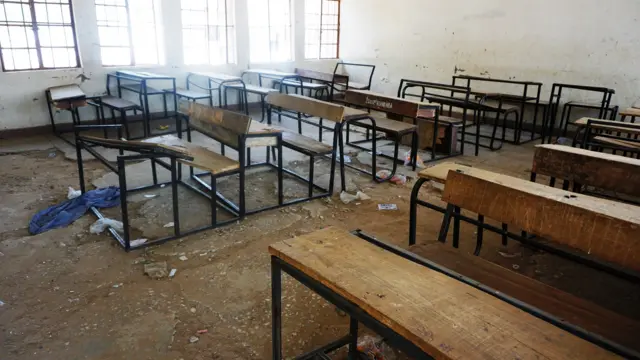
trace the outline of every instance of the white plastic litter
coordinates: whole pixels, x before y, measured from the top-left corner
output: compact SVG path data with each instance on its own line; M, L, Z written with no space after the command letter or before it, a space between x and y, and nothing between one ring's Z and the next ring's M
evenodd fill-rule
M170 278L174 277L177 271L177 269L171 269L170 274L169 272L169 276Z
M71 187L68 187L68 193L67 198L70 200L78 197L82 195L82 192L79 190L75 190Z
M348 204L356 200L369 200L370 198L369 196L364 193L359 191L354 195L348 193L343 191L342 193L341 191L340 197L341 201L345 204Z
M141 245L145 243L148 240L145 238L141 238L139 239L135 239L137 240L130 241L130 246L132 247L136 247Z
M168 223L163 226L165 228L169 228L174 227L174 222L170 222Z
M110 227L119 232L123 232L123 223L119 221L107 218L101 218L92 224L90 228L90 233L95 234L101 234L106 228Z
M155 194L145 194L144 197L149 199L157 197L157 195Z
M378 210L398 210L397 205L395 204L378 204Z

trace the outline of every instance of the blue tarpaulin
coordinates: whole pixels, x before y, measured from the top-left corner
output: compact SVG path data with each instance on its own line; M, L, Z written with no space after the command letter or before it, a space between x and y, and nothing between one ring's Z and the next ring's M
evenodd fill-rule
M29 224L29 232L33 235L41 233L53 229L67 226L85 214L91 207L102 208L108 208L120 205L120 191L118 187L110 187L93 190L86 192L78 197L50 207L35 214Z

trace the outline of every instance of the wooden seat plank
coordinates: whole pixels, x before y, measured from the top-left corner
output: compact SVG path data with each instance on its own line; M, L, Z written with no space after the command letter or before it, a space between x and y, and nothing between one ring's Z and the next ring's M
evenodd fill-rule
M324 89L328 88L328 84L323 83L302 82L302 87L308 89L313 89L315 90ZM300 82L293 80L285 80L283 83L288 86L295 86L300 87ZM279 80L275 80L276 84L277 83L281 82Z
M133 84L125 84L121 85L121 88L130 90L134 92L142 93L143 92L143 88L141 83L137 83ZM152 87L146 86L146 90L147 94L156 94L161 93L165 92L158 89Z
M242 80L239 76L223 74L210 72L191 72L192 74L209 78L209 79L228 82L237 81L242 81Z
M599 102L595 102L577 101L570 101L565 104L568 105L580 107L593 108L601 108L603 103Z
M482 102L481 103L481 104L490 108L494 110L509 111L519 111L519 106L514 105L512 104L508 104L504 102L502 104L497 100L486 100Z
M572 247L603 261L607 261L635 271L640 271L640 208L636 206L574 193L517 178L490 172L468 174L450 170L442 199L446 202L476 213L484 215L488 218L515 226L523 230L560 244Z
M620 111L620 115L623 116L640 117L640 109L636 108L630 108Z
M481 172L485 170L475 168L465 165L459 164L452 162L443 162L427 168L419 172L419 177L440 183L445 185L449 171L454 170L452 171L460 170L466 173L472 173L477 171Z
M583 117L575 121L573 124L579 127L586 127L590 119L591 120L597 121L600 123L591 125L593 128L618 132L629 134L640 134L640 123L624 123L618 121L610 120L606 120L594 118ZM625 127L617 126L623 123Z
M284 145L287 146L287 145L306 150L308 152L316 154L314 155L319 155L331 153L333 148L329 145L316 140L294 132L289 129L273 125L266 125L259 123L253 122L251 126L251 131L272 132L281 132Z
M276 89L257 86L256 85L246 84L244 87L248 92L264 95L275 92L279 91ZM240 90L242 90L243 88L243 84L237 83L232 83L234 84L229 84L225 85L226 87L235 89Z
M354 120L360 118L364 118L368 116L369 116L369 112L363 110L350 107L346 107L345 106L344 111L343 119L346 121Z
M143 140L146 143L160 144L177 149L194 158L190 161L181 159L177 160L184 164L208 171L214 174L218 174L235 170L240 169L240 164L236 161L214 152L201 146L190 143L173 135L165 135Z
M526 303L575 325L633 350L640 351L640 344L637 340L640 329L640 322L625 317L587 301L495 264L476 256L465 253L448 245L440 243L435 243L427 245L414 245L409 250L420 256L490 287L496 290Z
M195 91L190 89L177 88L179 89L176 89L176 93L179 97L183 97L191 99L202 99L209 98L211 95L208 93L199 91ZM173 92L173 89L164 89L165 92Z
M623 193L634 196L640 196L640 160L626 157L555 144L537 145L533 159L532 172L574 182L580 184ZM640 147L640 143L635 145Z
M355 82L349 81L348 86L348 88L353 89L360 90L364 90L368 89L369 85L357 82Z
M340 123L343 119L345 107L332 103L301 95L293 94L283 94L275 92L268 95L266 99L267 103L273 106L279 107L284 109L303 113Z
M356 304L367 313L437 359L615 359L619 357L504 302L497 298L445 275L400 257L367 242L343 230L335 228L328 228L310 234L277 243L269 247L270 253L316 280L346 299Z
M434 118L436 109L434 105L404 98L399 98L377 93L367 90L347 90L345 97L345 102L352 105L376 110L406 117L413 118L421 117L424 118Z
M86 95L77 84L71 84L69 85L65 85L52 87L48 88L51 102L66 101L82 100L86 99Z
M640 143L636 142L619 139L615 139L601 136L597 136L593 138L594 141L607 144L615 145L623 148L634 149L640 149Z
M395 120L380 116L376 115L371 115L369 116L375 120L375 125L376 129L385 132L397 134L403 134L411 132L417 130L417 125L401 121ZM367 119L361 120L356 120L351 123L367 128L371 126L371 121Z
M100 102L104 105L111 108L119 110L123 110L142 109L139 105L131 101L113 96L104 96L100 98Z

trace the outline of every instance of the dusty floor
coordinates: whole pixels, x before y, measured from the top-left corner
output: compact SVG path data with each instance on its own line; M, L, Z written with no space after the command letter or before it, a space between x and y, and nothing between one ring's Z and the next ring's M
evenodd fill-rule
M126 254L108 235L90 235L88 227L96 220L88 214L68 227L30 237L27 230L28 221L34 212L65 200L68 186L78 187L74 150L54 137L2 140L0 163L3 173L0 189L0 337L0 359L266 359L270 357L270 276L267 246L271 243L332 225L348 229L360 228L383 239L403 246L407 244L410 183L404 186L374 183L367 177L348 170L349 188L363 190L372 199L345 205L336 197L254 215L239 224L205 232L149 249ZM629 284L552 256L530 251L513 242L504 250L495 236L488 236L481 256L639 319L639 291L629 291ZM292 356L312 349L348 332L348 319L323 300L286 276L284 283L284 355ZM140 236L150 237L163 235L163 225L170 221L168 194L156 190L156 198L150 199L137 195L131 198L132 225ZM456 161L527 178L532 158L533 145L507 146L499 152L482 152L480 157L458 157ZM207 221L209 209L201 199L180 193L188 205L181 215L186 227ZM419 240L426 242L435 240L442 216L423 208L419 213ZM255 205L274 195L274 179L268 174L255 173L249 185L256 196ZM175 277L154 280L143 274L144 263L164 261L177 270ZM96 161L88 162L87 178L96 186L113 183L113 175ZM474 229L463 225L462 246L471 246ZM435 201L440 192L426 185L421 196ZM379 211L377 204L397 203L398 211ZM295 159L288 166L306 170L305 159ZM293 183L288 183L287 194L291 195L300 189ZM516 256L504 257L498 251ZM108 213L117 218L118 210ZM319 168L328 164L319 160ZM189 342L194 335L198 342Z

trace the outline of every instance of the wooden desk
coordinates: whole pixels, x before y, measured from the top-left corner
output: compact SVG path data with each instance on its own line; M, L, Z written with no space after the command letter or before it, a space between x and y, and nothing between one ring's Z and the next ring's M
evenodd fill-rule
M502 301L497 298L446 275L401 257L337 228L328 228L307 235L279 242L269 247L272 260L274 359L281 360L280 318L281 304L280 273L281 269L330 300L342 304L341 298L353 304L356 309L347 311L352 317L351 336L357 336L357 322L354 331L353 318L362 321L375 320L370 328L398 344L404 344L403 351L415 358L460 359L618 359L619 357Z
M550 176L584 185L640 197L640 160L636 159L578 148L560 145L545 144L536 146L531 173Z
M502 174L488 172L469 174L459 172L449 171L442 200L450 204L500 222L508 224L556 243L580 250L593 258L609 262L634 271L640 271L640 207L574 193Z
M294 73L290 73L278 71L277 70L265 69L247 69L242 73L255 74L267 77L280 78L298 77L298 74Z
M190 73L199 76L205 77L212 80L227 82L232 82L236 81L240 82L243 80L238 76L230 75L217 73L207 72L192 72Z
M606 120L594 118L583 117L575 121L574 124L580 128L585 128L590 120L597 121L599 122L596 124L591 124L592 128L605 130L618 132L628 134L636 135L640 135L640 123L621 123L620 121ZM624 124L625 127L619 126L620 124Z
M52 87L51 86L48 90L50 94L50 101L54 102L69 101L81 100L85 100L87 96L80 88L78 85L74 84L60 86Z

